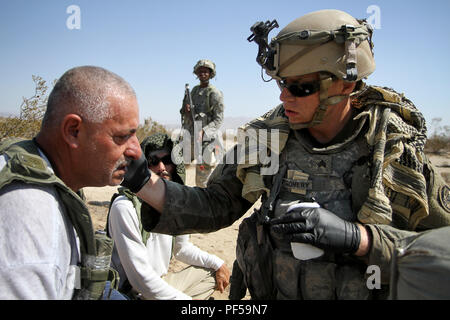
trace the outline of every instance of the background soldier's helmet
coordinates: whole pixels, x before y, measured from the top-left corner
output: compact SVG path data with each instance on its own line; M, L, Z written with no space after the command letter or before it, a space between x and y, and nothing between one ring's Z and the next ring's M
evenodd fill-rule
M200 59L196 64L193 69L193 73L196 74L196 70L200 67L206 67L210 69L211 70L211 74L210 78L213 79L216 74L216 68L215 63L210 60L206 59Z
M370 75L375 70L375 62L373 57L372 30L371 26L363 20L358 20L343 11L335 10L322 10L307 14L291 22L271 41L270 46L275 51L274 58L273 70L266 69L267 74L277 79L323 71L332 73L339 78L349 81L357 81Z

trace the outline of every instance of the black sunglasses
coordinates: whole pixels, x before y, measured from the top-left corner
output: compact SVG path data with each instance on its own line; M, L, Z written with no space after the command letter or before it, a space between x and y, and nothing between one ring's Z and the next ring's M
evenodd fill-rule
M286 80L277 80L277 83L281 91L285 88L287 88L291 94L297 97L305 97L313 94L320 90L320 81L309 82L301 83L286 83Z
M148 157L148 162L151 166L155 166L159 164L161 162L166 165L173 164L171 157L171 155L170 154L163 157L151 156Z

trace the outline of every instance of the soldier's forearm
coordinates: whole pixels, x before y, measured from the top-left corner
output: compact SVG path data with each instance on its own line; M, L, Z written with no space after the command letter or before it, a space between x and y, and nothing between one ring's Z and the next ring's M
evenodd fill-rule
M366 255L369 251L372 245L372 241L370 231L369 231L363 226L359 224L358 223L358 227L361 233L361 238L358 250L355 253L356 256L362 256Z
M376 265L380 267L381 271L381 277L382 283L388 283L390 276L390 264L396 239L400 239L417 234L415 232L397 229L388 225L384 225L366 224L366 229L370 229L369 233L371 236L371 245L365 258L367 263L370 265Z
M165 185L161 178L157 175L153 173L147 183L137 194L142 200L146 202L156 210L161 213L163 210L165 199Z
M153 232L169 234L183 234L192 233L211 232L228 226L238 219L251 207L251 203L241 198L242 189L242 185L236 177L235 169L228 166L227 169L216 173L217 178L206 189L185 186L174 182L157 179L153 174L151 180L137 195L160 213L159 216L156 212L151 215Z

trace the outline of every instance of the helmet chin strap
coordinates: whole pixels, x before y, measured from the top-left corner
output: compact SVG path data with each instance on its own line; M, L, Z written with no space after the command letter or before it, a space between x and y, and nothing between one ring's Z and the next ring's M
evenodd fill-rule
M333 81L332 77L328 75L320 75L321 80L320 81L320 86L319 105L310 121L306 123L293 124L289 124L291 129L296 130L313 127L322 123L327 109L330 106L335 105L343 101L344 99L350 97L347 95L339 95L328 97L328 91Z

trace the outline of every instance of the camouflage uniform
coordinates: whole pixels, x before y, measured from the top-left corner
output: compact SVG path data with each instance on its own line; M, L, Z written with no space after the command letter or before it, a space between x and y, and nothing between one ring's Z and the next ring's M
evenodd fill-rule
M304 97L315 93L319 101L314 114L309 122L290 121L282 104L241 128L250 141L243 148L235 147L228 155L235 151L234 164L229 164L229 157L212 173L206 189L189 188L166 182L165 202L162 214L150 217L147 227L163 233L177 233L210 232L230 225L239 218L261 197L262 205L251 217L244 219L240 227L232 279L243 278L243 285L235 291L232 286L233 299L239 299L247 287L253 299L386 299L389 293L390 264L396 240L405 238L424 230L450 225L450 209L447 186L428 160L423 151L426 140L426 128L424 118L411 101L391 89L364 85L363 80L376 69L373 56L372 29L364 20L358 20L339 10L322 10L302 16L289 24L267 43L268 33L277 24L268 22L255 24L251 29L254 33L248 39L257 43L259 47L257 61L270 77L276 80L285 96ZM289 241L273 231L270 221L285 216L288 206L300 202L310 202L314 200L326 211L346 222L344 227L357 228L353 222L363 225L371 237L371 246L366 256L361 257L348 253L339 253L331 244L321 257L309 260L297 260L293 255ZM352 108L351 118L330 142L321 145L310 133L309 128L322 124L327 114L326 110L343 102ZM366 270L369 265L379 266L380 289L369 289ZM351 94L342 89L339 95L330 95L330 89L335 79L354 83ZM295 83L296 77L317 74L317 89ZM277 128L279 135L260 142L261 134ZM329 228L334 232L353 238L346 230ZM265 173L278 160L277 172ZM261 157L269 154L272 161L268 163ZM296 107L300 107L300 101L294 100ZM258 159L255 165L249 159ZM327 235L323 228L317 231Z
M201 121L201 127L204 133L202 144L202 154L203 156L202 163L197 163L196 168L196 185L202 187L206 187L206 183L212 169L211 162L211 156L215 149L218 131L223 121L224 104L222 92L210 84L206 87L202 88L198 85L193 88L191 94L194 107L194 115L195 121ZM189 104L188 97L185 96L181 110L180 110L183 128L188 131L191 137L191 161L195 158L194 153L194 125L191 112L186 112L184 105Z
M448 188L423 153L426 131L423 117L409 100L391 89L367 86L361 89L353 100L353 119L339 135L327 145L318 145L305 129L297 130L291 129L281 105L250 123L245 128L269 129L276 128L280 130L280 170L274 176L260 176L261 165L221 164L211 175L207 189L202 190L186 188L166 181L166 200L162 214L153 216L154 232L175 233L211 232L230 225L244 214L258 198L262 195L262 209L245 219L240 228L237 249L238 264L243 274L245 285L255 299L368 299L387 298L389 291L390 263L395 240L412 235L417 231L450 225L450 214L448 198L439 195ZM369 228L373 238L373 244L368 254L364 257L326 252L323 257L302 262L293 257L289 243L272 233L263 222L267 219L284 214L288 205L294 202L309 201L313 197L324 207L343 219L364 224ZM369 290L366 285L366 269L368 265L380 266L382 288L378 290ZM267 207L268 218L261 214Z

